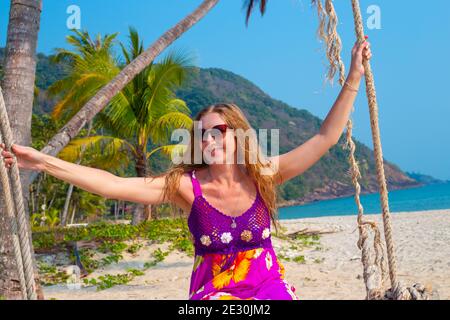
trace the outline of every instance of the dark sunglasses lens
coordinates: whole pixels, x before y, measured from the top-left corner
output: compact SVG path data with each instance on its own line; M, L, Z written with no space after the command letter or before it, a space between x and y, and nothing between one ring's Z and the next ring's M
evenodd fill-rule
M226 132L228 127L227 126L225 123L224 125L220 125L213 127L219 130L222 134Z
M219 130L223 135L227 130L228 126L225 124L223 125L218 125L213 127L212 129L214 129ZM202 135L203 137L207 131L211 131L211 129L201 129Z

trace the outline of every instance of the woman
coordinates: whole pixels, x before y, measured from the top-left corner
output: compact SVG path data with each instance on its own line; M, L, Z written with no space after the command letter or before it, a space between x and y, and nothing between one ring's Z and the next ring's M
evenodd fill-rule
M347 80L331 110L323 123L319 133L303 144L288 153L268 158L269 165L262 157L259 147L254 151L250 148L258 145L256 138L240 141L232 133L233 129L252 129L241 110L234 104L221 104L208 107L201 111L196 118L203 129L201 139L190 139L186 154L190 161L175 165L166 173L148 179L139 177L121 178L105 171L74 164L42 153L32 148L13 144L12 150L17 159L19 168L42 171L92 193L108 198L152 205L166 203L179 207L189 214L188 223L194 242L195 254L188 299L259 299L298 300L294 287L284 280L284 267L277 258L271 243L271 222L277 227L275 216L276 210L276 198L275 187L301 174L316 163L330 148L337 144L347 122L364 73L363 58L371 59L369 42L354 45L351 66ZM1 151L7 167L15 160L11 152ZM277 166L272 175L263 170L275 162ZM196 147L201 149L201 161L194 161ZM237 150L243 152L245 161L237 162ZM207 150L213 161L204 161ZM194 132L198 128L194 125L189 137L195 137ZM225 160L229 154L233 155L232 162ZM256 161L249 160L256 152ZM213 131L220 134L212 136Z

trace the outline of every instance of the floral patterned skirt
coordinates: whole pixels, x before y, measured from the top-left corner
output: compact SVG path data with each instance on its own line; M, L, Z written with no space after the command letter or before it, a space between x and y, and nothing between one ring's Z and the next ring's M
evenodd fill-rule
M213 253L202 255L195 255L194 263L189 293L189 300L299 300L295 293L295 288L284 280L284 267L277 258L273 248L257 248L252 250L241 251L234 254L217 254ZM234 259L231 263L227 262L230 257ZM229 267L224 268L224 265L229 265Z

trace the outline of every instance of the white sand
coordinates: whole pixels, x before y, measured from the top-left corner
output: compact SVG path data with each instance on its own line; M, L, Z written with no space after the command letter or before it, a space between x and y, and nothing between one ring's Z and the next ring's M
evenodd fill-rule
M273 242L276 252L288 256L304 255L306 260L305 264L281 260L286 270L286 280L295 286L300 299L365 299L365 289L362 277L362 266L360 260L360 252L356 245L358 235L355 216L345 216L290 220L283 220L282 225L287 228L288 234L307 227L318 228L332 228L340 231L335 233L322 235L320 239L320 246L313 246L300 252L290 250L288 242L274 237ZM402 283L409 286L415 283L429 284L438 291L440 299L450 299L450 210L433 211L393 214L394 239L397 251L398 277ZM175 251L166 257L164 261L147 270L143 276L136 277L132 282L102 291L98 291L93 287L71 290L65 285L52 286L44 289L46 299L172 299L187 300L192 268L193 258ZM124 259L118 264L110 265L106 269L97 271L89 277L97 277L102 274L124 273L126 268L132 267L139 269L151 259L150 253L159 246L163 251L167 246L150 245L143 248L134 256L124 253ZM377 221L382 228L381 216L367 216Z

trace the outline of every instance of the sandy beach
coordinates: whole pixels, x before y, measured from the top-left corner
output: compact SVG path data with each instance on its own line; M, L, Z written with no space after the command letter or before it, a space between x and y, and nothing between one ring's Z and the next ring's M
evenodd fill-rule
M336 232L320 235L319 243L300 250L292 250L289 241L273 237L274 248L277 254L287 257L304 256L304 262L298 262L281 260L286 269L286 280L293 284L300 299L365 299L365 289L362 277L362 265L360 261L361 254L356 245L358 237L355 216L342 216L289 220L282 220L281 223L288 234L305 228L334 230ZM393 214L394 239L396 247L399 280L404 284L410 286L417 282L431 285L438 293L440 299L450 299L450 209L433 211L398 213ZM44 287L45 299L170 299L187 300L193 262L193 258L174 250L161 262L145 271L144 275L138 276L126 285L120 285L98 292L95 287L83 287L79 289L69 289L66 284ZM142 269L144 265L150 258L151 252L158 248L164 249L166 245L144 244L143 248L135 255L126 253L120 262L95 271L89 278L107 274L123 273L128 268ZM382 226L381 215L367 216Z

